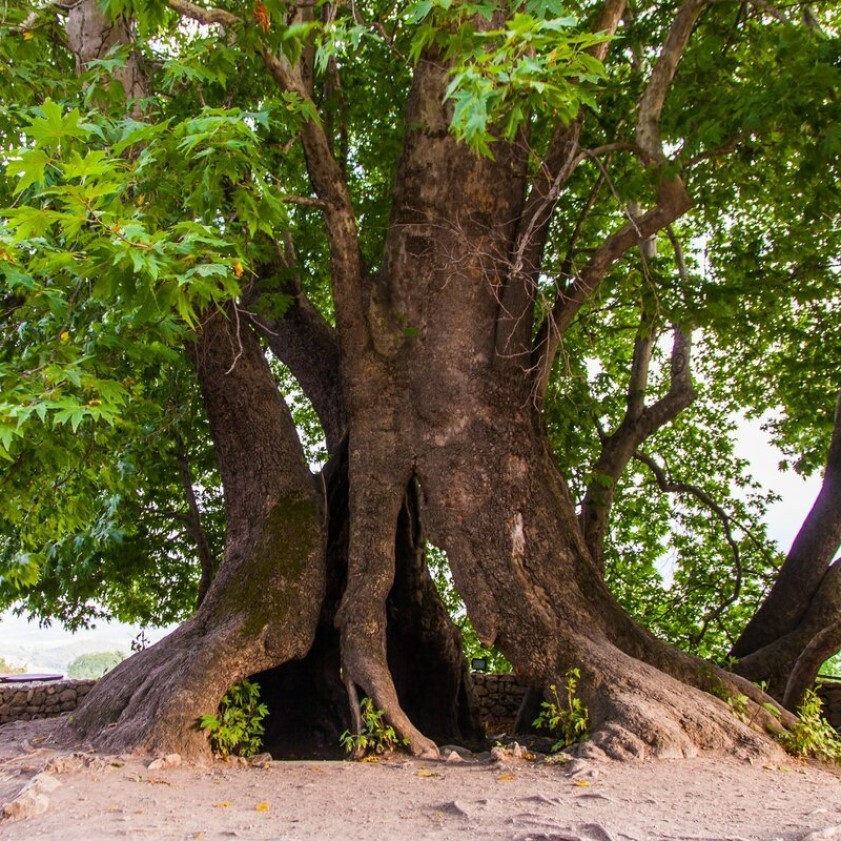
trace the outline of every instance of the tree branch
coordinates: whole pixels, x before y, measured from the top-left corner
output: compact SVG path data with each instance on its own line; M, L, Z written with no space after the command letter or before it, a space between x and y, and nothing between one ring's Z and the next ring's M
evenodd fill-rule
M536 283L551 218L555 205L563 187L581 159L577 155L579 148L579 140L584 117L583 113L568 126L559 125L554 133L543 161L539 168L523 210L517 242L515 248L516 262L528 281ZM607 0L593 31L613 35L621 20L628 0ZM592 47L588 52L599 60L603 60L610 45L605 42Z
M329 141L320 122L311 119L304 124L301 134L308 172L325 217L328 241L332 264L337 316L339 320L350 319L357 323L363 317L359 292L363 271L355 219L349 192L341 168L333 156ZM310 88L299 66L295 66L282 54L276 54L267 48L260 51L260 55L270 75L281 89L313 104ZM243 23L242 19L224 10L197 6L189 0L169 0L170 7L187 17L205 24L219 24L228 28Z
M185 444L180 436L176 436L177 456L182 483L188 508L188 512L185 518L187 528L196 545L200 564L201 574L198 590L196 608L200 606L206 595L212 582L215 566L215 561L201 521L201 514L198 504L193 483L189 460Z
M654 459L639 451L634 451L633 458L646 465L653 474L659 488L662 492L692 495L716 515L723 527L726 541L730 548L734 562L734 578L732 593L704 618L701 632L694 641L698 642L703 634L704 630L709 623L722 615L725 609L737 600L741 592L743 577L743 569L740 550L731 527L732 520L729 514L715 501L711 495L698 486L687 483L668 480L665 472Z
M535 394L538 405L543 402L554 359L563 333L615 263L632 247L641 243L678 218L690 208L692 203L679 176L664 176L659 184L657 205L613 234L596 250L587 264L566 289L559 292L554 306L537 333L533 349L533 369L535 373ZM636 132L637 145L656 167L667 163L659 132L659 121L666 96L673 80L679 60L687 44L695 23L707 0L685 0L676 15L670 31L639 104Z
M581 509L580 522L585 541L595 562L600 566L603 561L603 548L615 495L616 484L640 445L692 403L696 396L688 370L691 336L675 326L669 391L653 405L646 407L644 402L651 356L655 342L655 336L645 312L641 316L640 333L635 342L634 355L627 396L626 411L621 423L613 433L604 438L600 454L593 468L593 477L586 490Z
M822 485L814 504L799 530L769 594L732 649L732 655L741 659L761 649L798 626L806 612L841 542L841 391L836 402L834 423Z
M182 15L205 25L219 24L227 28L243 23L242 19L236 15L223 9L203 7L186 0L168 0L168 5L175 11Z

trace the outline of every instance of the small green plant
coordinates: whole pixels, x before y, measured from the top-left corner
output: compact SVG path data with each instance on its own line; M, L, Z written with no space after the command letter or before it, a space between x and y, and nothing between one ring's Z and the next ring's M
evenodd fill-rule
M813 690L807 690L802 703L798 709L798 721L788 730L782 731L777 738L786 751L795 756L802 757L810 757L825 761L841 764L841 736L822 716L822 702Z
M554 684L549 687L554 699L542 703L540 713L533 723L535 727L548 731L556 740L552 747L552 752L556 752L564 748L585 740L589 734L587 709L576 695L577 683L581 676L578 668L570 668L565 675L565 697L562 701Z
M361 733L355 734L346 729L340 736L340 743L349 753L353 752L360 755L379 754L409 745L407 740L399 738L391 725L387 724L384 718L384 711L376 708L371 700L367 697L362 700L360 707L363 728Z
M233 754L246 757L255 755L261 748L264 731L263 720L268 713L268 707L260 701L260 689L258 684L243 680L230 688L221 701L217 715L203 715L199 720L199 728L208 732L212 751L224 759Z
M725 700L736 718L744 723L749 723L751 718L749 715L749 701L748 697L740 693L733 693Z

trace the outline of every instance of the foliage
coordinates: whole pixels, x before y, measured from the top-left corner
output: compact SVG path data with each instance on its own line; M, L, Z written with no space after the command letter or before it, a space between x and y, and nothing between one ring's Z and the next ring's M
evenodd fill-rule
M27 670L23 667L10 664L4 657L0 657L0 673L13 674L21 674Z
M197 724L201 729L207 731L213 753L223 759L231 755L247 757L257 754L261 748L264 731L263 720L268 713L268 707L260 701L260 685L248 680L242 680L230 688L223 698L216 714L202 716Z
M658 184L636 151L633 127L639 97L674 14L674 4L637 3L600 63L593 56L596 4L529 0L510 14L491 1L427 0L320 5L312 23L289 23L282 3L265 3L265 14L224 34L218 27L186 25L164 2L110 0L102 5L135 19L138 40L77 71L54 6L23 0L0 10L0 489L0 604L78 628L101 616L160 626L192 613L199 574L180 467L187 461L213 556L221 558L225 529L221 481L189 354L190 333L206 310L248 295L256 278L265 290L253 318L282 317L296 282L329 324L334 321L332 270L322 218L305 203L312 191L298 139L308 119L322 124L349 184L365 265L380 267L405 124L402 118L414 64L423 50L436 50L448 63L452 132L487 156L504 137L521 136L534 171L555 129L587 112L579 143L583 157L553 211L537 306L543 312L611 232L625 222L629 201L649 202ZM819 472L829 439L841 352L839 161L841 157L841 69L837 2L820 7L822 31L739 4L712 3L697 24L664 107L661 135L694 200L694 210L655 238L653 258L629 250L565 333L543 415L556 460L578 502L591 482L602 441L623 423L635 339L649 328L658 337L646 397L651 402L668 392L671 325L693 329L695 403L643 447L674 481L697 486L724 511L732 534L697 496L661 492L650 470L633 462L618 481L605 553L606 579L623 607L660 636L702 656L721 660L772 581L782 557L762 522L773 496L758 485L733 441L737 417L762 418L786 464L809 476ZM292 58L312 49L314 101L277 89L261 63L265 47ZM499 652L482 650L441 557L430 552L430 570L464 637L467 656L488 656L495 670L507 668ZM317 421L290 373L277 373L314 464L325 459ZM152 96L130 103L115 76L133 56L142 59ZM671 236L684 246L686 271L682 271Z
M362 722L362 731L356 735L346 729L340 736L340 743L348 752L363 755L377 755L392 751L407 744L406 740L399 738L390 724L386 723L383 711L376 708L368 697L361 699L360 710Z
M822 700L811 690L807 690L802 703L798 709L798 720L790 729L782 731L777 737L786 751L797 757L810 757L829 762L841 764L841 737L822 715Z
M551 751L556 752L587 739L589 735L588 722L588 711L576 693L577 685L580 678L580 669L572 668L566 672L563 700L559 695L556 684L549 687L552 697L549 701L542 701L540 713L532 725L546 731L556 740Z
M67 676L76 679L98 679L116 666L125 659L126 655L119 651L111 651L79 655L67 666Z

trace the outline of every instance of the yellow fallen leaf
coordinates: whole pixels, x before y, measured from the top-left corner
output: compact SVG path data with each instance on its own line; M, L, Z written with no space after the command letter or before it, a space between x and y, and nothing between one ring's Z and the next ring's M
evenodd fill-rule
M270 808L270 804L264 801L257 804L256 803L255 810L259 812L267 812Z
M362 762L375 763L379 762L379 757L372 754L369 754L362 759Z
M222 801L212 804L216 808L229 808L231 804L227 801Z
M510 781L515 779L515 775L511 774L503 774L496 777L497 781Z
M585 780L574 780L574 785L578 787L589 787L591 783Z
M427 770L428 769L421 769L417 774L417 776L422 777L440 777L441 775L440 773Z

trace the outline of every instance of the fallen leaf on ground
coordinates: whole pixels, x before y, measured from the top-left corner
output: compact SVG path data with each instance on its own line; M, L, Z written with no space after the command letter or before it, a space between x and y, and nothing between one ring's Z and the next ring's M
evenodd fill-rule
M259 803L255 806L255 810L259 812L267 812L270 808L270 804L264 801Z
M227 808L231 806L230 802L226 801L223 801L212 804L216 808Z
M497 781L510 781L515 779L515 775L511 774L503 774L496 777Z
M575 780L573 784L578 787L588 787L590 786L590 782L585 780Z

